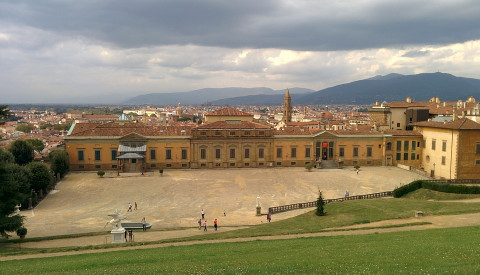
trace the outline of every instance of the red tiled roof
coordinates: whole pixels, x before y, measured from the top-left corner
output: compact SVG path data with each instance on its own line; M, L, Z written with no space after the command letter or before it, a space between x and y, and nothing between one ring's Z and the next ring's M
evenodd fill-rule
M253 116L252 114L241 111L233 108L227 107L226 108L220 109L207 114L204 115L206 116Z
M216 122L205 124L197 127L194 129L200 129L198 130L205 129L271 129L271 127L265 126L261 124L252 122L243 121L232 123L224 121L216 121Z
M395 130L392 129L388 130L383 130L382 133L395 136L422 136L422 134L421 133L417 131L405 130Z
M276 130L274 131L274 135L313 135L322 131L324 130L316 129L311 129L300 127L287 127L281 130Z
M129 134L134 133L144 136L189 136L192 126L149 126L142 123L116 122L109 122L107 123L77 123L69 137L97 136L121 137Z
M467 118L464 118L448 122L446 123L442 122L426 121L414 123L411 124L413 125L422 127L441 128L445 129L464 130L480 130L480 124L471 120Z

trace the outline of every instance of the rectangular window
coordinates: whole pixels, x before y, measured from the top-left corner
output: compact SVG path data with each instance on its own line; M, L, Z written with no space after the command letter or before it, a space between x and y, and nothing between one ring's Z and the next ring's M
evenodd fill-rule
M397 123L397 127L400 127L400 123Z
M206 159L206 149L202 148L201 150L200 148L200 158L202 159Z
M101 155L100 150L95 150L94 154L95 156L95 161L100 161L101 159Z
M277 158L282 158L282 148L277 148Z
M265 132L263 131L259 131L259 135L261 136L265 135Z
M367 157L372 157L372 147L367 147Z
M411 160L415 160L415 156L416 154L415 153L411 153Z
M83 150L79 150L78 153L78 161L84 161L84 152Z
M294 147L295 148L291 148L291 156L292 158L296 158L297 157L296 154L296 148Z
M181 154L181 156L182 160L186 160L187 158L187 149L182 149Z
M442 160L441 164L444 165L446 164L446 157L444 156L442 156Z
M353 147L353 157L358 157L359 152L359 148L357 147Z
M388 151L392 150L392 143L390 142L388 142L386 146L386 150Z
M229 133L231 134L229 135L234 136L235 134L235 132L233 131Z
M216 159L220 159L221 157L221 150L222 149L219 148L215 149L215 155Z
M201 131L200 134L200 135L205 136L206 134L206 132L205 131Z
M244 134L245 135L247 136L250 135L250 131L245 131Z
M131 163L134 164L137 162L137 159L131 159Z
M442 151L445 152L446 152L447 143L448 142L444 140L443 142L442 140Z
M426 139L423 139L422 143L422 147L425 148L426 148Z
M435 150L436 145L436 141L434 138L432 141L432 150Z
M404 160L408 160L408 153L404 153Z
M397 149L397 151L401 151L401 146L402 142L401 141L397 141L396 151Z
M172 159L172 153L171 149L166 149L166 159L168 160Z
M219 131L215 131L215 135L219 136L220 134L221 136L221 132Z
M407 151L409 150L409 141L405 140L404 143L404 150Z
M476 143L476 154L480 154L480 143Z
M396 160L401 160L401 153L396 153Z
M346 149L342 146L343 147L339 147L339 157L344 157L344 149Z
M260 148L259 151L259 158L264 158L264 148Z
M234 159L236 154L234 153L236 153L234 148L231 148L230 151L230 158Z
M306 158L310 158L311 154L311 148L307 147L306 149L305 147L305 156Z
M244 151L244 156L246 159L250 158L249 152L249 148L245 148Z
M475 165L480 165L480 160L476 160L475 163ZM82 168L81 166L80 168Z
M116 160L117 156L117 150L111 150L111 160Z
M416 149L416 141L412 141L412 145L411 149L414 150Z
M156 158L156 150L152 149L151 151L150 149L150 159L155 160Z

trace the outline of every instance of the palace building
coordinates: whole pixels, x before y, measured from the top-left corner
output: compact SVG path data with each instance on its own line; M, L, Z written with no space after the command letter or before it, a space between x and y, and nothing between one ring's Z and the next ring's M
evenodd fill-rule
M438 122L428 121L412 123L414 130L376 129L364 130L360 129L334 130L310 129L306 127L286 127L280 130L254 121L253 115L231 108L224 108L205 115L205 124L194 126L152 126L137 122L121 121L86 123L74 124L65 138L66 149L69 155L72 170L115 170L119 172L143 172L149 170L169 168L191 168L196 169L239 168L302 167L309 163L313 164L318 168L333 168L345 166L368 166L372 165L391 166L400 166L406 169L413 169L435 178L455 179L466 178L480 178L480 124L466 118L456 119L449 122ZM291 118L290 94L286 91L284 117L285 123Z

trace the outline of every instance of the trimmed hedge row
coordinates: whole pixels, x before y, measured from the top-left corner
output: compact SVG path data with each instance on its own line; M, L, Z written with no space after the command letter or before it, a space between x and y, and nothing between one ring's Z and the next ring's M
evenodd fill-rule
M437 183L429 181L418 180L412 182L408 184L395 189L393 192L393 197L397 198L401 197L409 193L421 188L447 193L466 194L480 194L480 186L455 185L451 184Z
M419 189L422 188L422 180L417 180L410 183L397 188L393 190L393 195L396 199L397 198L401 197L409 193Z

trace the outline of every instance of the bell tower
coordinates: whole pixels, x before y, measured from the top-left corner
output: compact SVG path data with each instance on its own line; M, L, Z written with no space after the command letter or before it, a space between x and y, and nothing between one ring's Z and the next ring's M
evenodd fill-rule
M283 113L282 120L285 124L292 121L292 110L291 99L288 88L287 90L284 98L283 109Z

